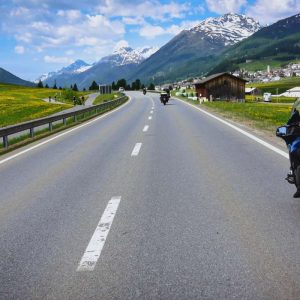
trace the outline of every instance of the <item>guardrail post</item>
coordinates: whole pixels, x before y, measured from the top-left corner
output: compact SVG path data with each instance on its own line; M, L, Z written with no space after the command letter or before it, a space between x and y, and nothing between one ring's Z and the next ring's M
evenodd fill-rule
M8 136L3 136L3 146L4 148L8 148L9 144L8 141Z
M63 118L63 125L66 126L67 122L66 123L66 118Z
M74 122L77 122L77 115L74 115Z
M52 122L50 122L49 125L49 131L52 131L53 127L52 126Z
M30 137L33 138L34 136L34 128L30 128Z

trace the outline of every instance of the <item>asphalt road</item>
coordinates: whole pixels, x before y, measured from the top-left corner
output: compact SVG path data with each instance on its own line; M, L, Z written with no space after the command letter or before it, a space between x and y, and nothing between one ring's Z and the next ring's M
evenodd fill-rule
M40 142L0 157L0 299L300 299L300 200L292 198L294 188L283 180L288 168L287 159L224 124L177 100L170 101L170 105L162 106L156 94L131 92L131 101L113 113L95 120L39 146Z

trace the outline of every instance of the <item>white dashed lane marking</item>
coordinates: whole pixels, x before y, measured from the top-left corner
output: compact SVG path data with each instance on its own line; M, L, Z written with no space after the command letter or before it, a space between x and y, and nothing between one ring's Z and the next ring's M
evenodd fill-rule
M142 143L136 143L136 144L131 154L131 156L137 156L138 155L142 145Z
M77 271L93 271L100 256L110 229L121 199L121 196L118 196L111 198L105 210L89 243L86 249L78 266Z

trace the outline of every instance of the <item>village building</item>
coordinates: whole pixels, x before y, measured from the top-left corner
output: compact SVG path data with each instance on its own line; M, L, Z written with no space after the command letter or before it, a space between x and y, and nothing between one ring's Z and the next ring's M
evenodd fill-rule
M300 97L300 87L296 87L292 88L281 94L280 95L280 96L291 97Z
M215 74L210 76L195 83L195 89L198 97L204 97L210 100L245 100L245 86L246 80L232 75L228 73L221 73Z

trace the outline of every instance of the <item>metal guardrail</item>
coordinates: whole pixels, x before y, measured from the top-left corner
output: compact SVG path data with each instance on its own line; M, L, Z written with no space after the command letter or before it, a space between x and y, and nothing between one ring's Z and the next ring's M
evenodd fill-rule
M49 126L49 131L52 131L52 123L58 121L63 120L63 124L67 126L67 119L73 117L74 122L76 122L79 115L83 115L86 113L94 111L96 115L110 110L126 102L127 97L123 96L115 100L110 101L97 105L96 105L72 112L64 113L58 115L36 119L35 120L22 123L15 125L0 128L0 138L3 137L3 147L7 149L9 147L9 143L8 136L14 134L27 130L31 131L30 132L30 137L33 138L34 136L34 128L40 126L48 124Z

